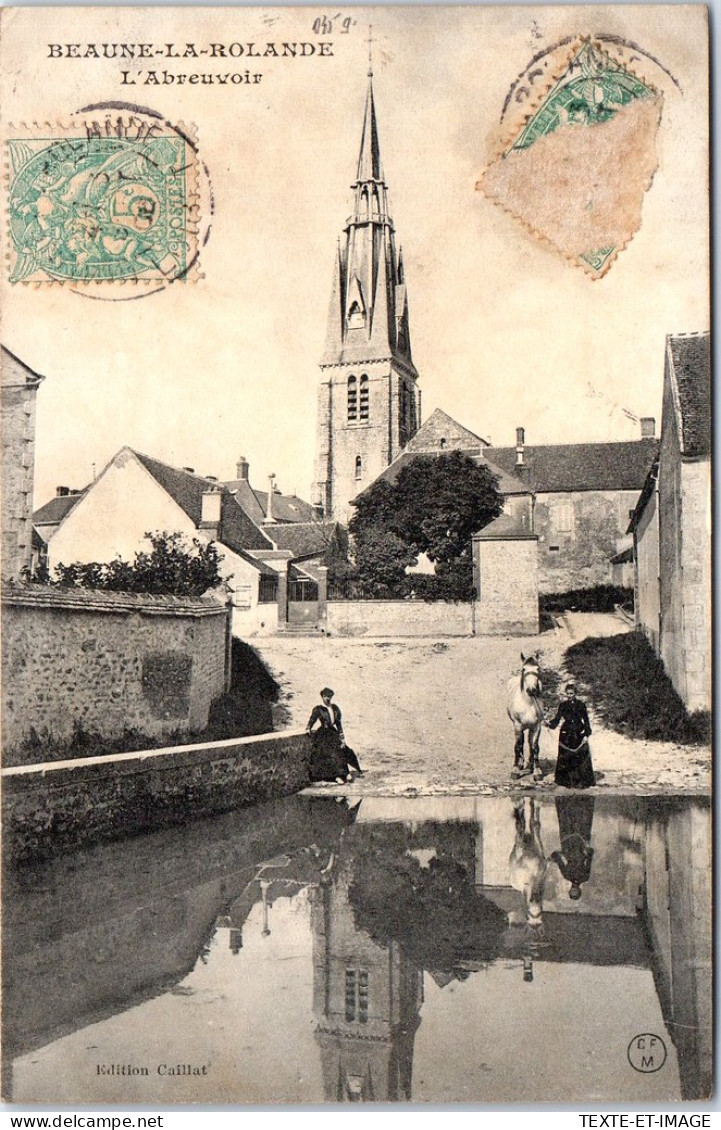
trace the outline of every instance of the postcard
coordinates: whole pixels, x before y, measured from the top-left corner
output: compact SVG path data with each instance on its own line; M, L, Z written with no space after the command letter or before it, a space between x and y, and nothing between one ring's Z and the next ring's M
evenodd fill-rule
M3 954L2 1097L7 1104L643 1103L645 1108L712 1098L711 787L711 448L709 300L708 13L702 5L295 7L7 8L0 11L0 112L2 116L2 654Z

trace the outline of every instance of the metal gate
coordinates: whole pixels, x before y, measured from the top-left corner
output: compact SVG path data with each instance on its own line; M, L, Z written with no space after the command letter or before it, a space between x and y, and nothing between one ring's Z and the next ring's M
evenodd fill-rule
M310 578L298 577L290 580L288 587L288 624L318 624L318 584Z

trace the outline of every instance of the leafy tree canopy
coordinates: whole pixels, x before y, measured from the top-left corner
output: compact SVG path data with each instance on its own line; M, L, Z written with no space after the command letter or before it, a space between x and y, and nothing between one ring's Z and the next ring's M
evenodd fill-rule
M54 584L60 587L72 587L164 595L199 596L220 584L223 579L220 572L220 554L215 544L194 538L190 544L180 533L157 532L145 534L152 547L150 552L138 551L131 563L118 557L108 563L93 562L89 563L57 564L54 579L44 569L27 578L32 581Z
M367 589L375 584L407 588L406 566L416 564L418 554L423 553L436 565L436 577L431 589L438 589L438 596L454 599L468 599L471 594L471 536L502 513L502 500L494 474L459 451L437 456L419 456L402 467L395 482L378 480L355 501L356 511L348 526L354 539L357 574L361 585ZM429 589L429 579L423 579L420 587Z

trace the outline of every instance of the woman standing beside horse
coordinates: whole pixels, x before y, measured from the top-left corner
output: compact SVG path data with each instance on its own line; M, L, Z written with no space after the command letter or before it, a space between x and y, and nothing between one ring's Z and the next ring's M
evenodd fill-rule
M556 784L570 788L587 788L596 784L588 739L592 732L585 703L576 698L576 686L574 682L568 682L565 687L566 699L560 702L555 717L548 723L549 729L554 729L561 723L555 779Z

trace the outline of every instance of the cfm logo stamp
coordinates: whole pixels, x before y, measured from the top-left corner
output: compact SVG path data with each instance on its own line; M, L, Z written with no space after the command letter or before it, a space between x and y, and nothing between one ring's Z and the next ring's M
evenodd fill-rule
M641 1073L653 1073L659 1071L665 1064L667 1057L666 1045L661 1037L652 1033L643 1033L634 1037L628 1046L627 1053L629 1062L634 1069Z

